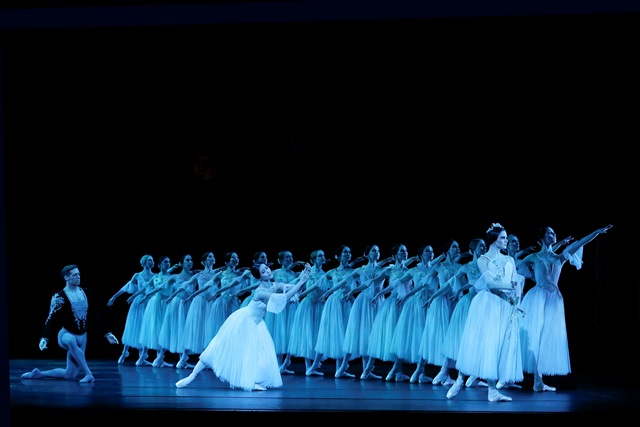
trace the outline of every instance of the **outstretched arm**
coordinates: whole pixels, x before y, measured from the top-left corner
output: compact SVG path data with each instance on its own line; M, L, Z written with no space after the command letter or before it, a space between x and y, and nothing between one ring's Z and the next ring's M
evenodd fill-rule
M578 249L595 239L599 234L605 234L608 230L612 228L611 224L607 225L607 226L597 229L591 233L579 240L566 249L570 252L569 253L573 255Z
M289 300L293 295L297 293L300 289L307 281L309 277L311 272L311 268L310 264L306 263L304 269L298 277L298 282L292 287L285 292L286 300Z

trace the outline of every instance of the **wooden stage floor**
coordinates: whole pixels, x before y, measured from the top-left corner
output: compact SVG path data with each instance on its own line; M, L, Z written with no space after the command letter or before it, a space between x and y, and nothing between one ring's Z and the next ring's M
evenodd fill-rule
M89 360L97 382L83 385L75 381L22 379L21 374L37 367L42 370L63 366L63 360L10 360L10 413L12 427L32 425L36 422L51 422L53 415L85 414L94 422L116 422L120 426L159 421L180 420L188 421L213 420L214 413L233 413L239 416L264 418L301 415L309 421L338 418L347 413L358 413L372 418L392 414L442 416L505 417L516 416L524 420L532 417L565 416L615 415L640 411L640 388L637 383L617 384L598 383L575 377L549 378L547 383L559 387L557 392L532 392L532 379L525 378L522 389L504 391L514 401L496 403L488 402L486 388L463 389L455 399L446 399L448 387L404 382L388 382L383 380L391 365L378 363L374 372L383 376L382 380L360 380L361 360L353 361L349 370L356 378L334 379L335 362L329 359L322 367L325 376L306 377L302 361L293 360L294 375L283 375L283 388L250 392L231 388L217 379L212 370L205 370L188 388L176 389L175 383L191 371L170 368L136 367L132 356L120 366L115 360ZM406 365L404 371L410 375L415 365Z

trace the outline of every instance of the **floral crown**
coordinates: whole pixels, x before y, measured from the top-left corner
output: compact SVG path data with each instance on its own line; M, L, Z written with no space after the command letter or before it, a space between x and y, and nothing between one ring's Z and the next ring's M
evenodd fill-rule
M486 230L487 233L494 229L495 228L505 228L499 223L492 223L490 227Z

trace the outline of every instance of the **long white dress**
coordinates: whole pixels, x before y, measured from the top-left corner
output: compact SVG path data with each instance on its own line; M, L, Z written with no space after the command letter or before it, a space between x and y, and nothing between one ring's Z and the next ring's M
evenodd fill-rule
M558 282L563 264L568 260L577 269L581 269L582 263L583 247L579 248L572 256L570 252L573 246L569 245L563 252L565 259L553 253L543 257L537 254L533 269L533 274L523 271L524 275L534 280L535 284L523 297L521 305L523 310L526 314L521 325L521 335L523 370L528 373L546 375L568 375L571 371L567 332L565 317L564 301L558 286Z
M513 279L521 284L525 278L515 272L515 265L512 258L508 257L503 267L495 260L489 258L486 254L482 256L489 259L488 270L483 273L474 284L477 294L471 301L465 325L459 345L456 364L456 368L462 373L484 379L510 383L523 381L522 361L519 334L519 312L517 308L517 298L504 293L500 297L491 291L488 283L497 280L509 285Z
M199 360L212 369L220 380L229 383L231 388L241 388L247 391L253 390L256 384L266 388L277 388L283 385L273 340L264 321L266 311L277 313L281 312L287 304L286 296L282 293L272 293L269 297L267 305L259 299L253 298L249 304L238 309L229 315L207 347L200 355ZM270 291L276 290L274 284Z

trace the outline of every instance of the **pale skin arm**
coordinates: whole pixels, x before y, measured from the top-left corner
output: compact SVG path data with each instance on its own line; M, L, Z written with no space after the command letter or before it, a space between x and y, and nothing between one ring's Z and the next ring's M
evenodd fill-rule
M214 298L220 295L227 290L235 286L243 280L248 279L251 275L250 270L245 270L242 274L225 286L218 289L214 294Z
M287 300L288 300L296 294L300 289L307 281L310 275L311 271L311 267L307 262L304 269L298 277L298 282L294 286L287 290L284 294Z
M571 250L570 252L572 255L576 251L581 247L592 241L600 234L605 234L608 230L612 228L613 225L609 224L607 226L597 229L591 233L579 240Z

